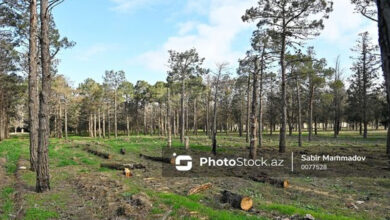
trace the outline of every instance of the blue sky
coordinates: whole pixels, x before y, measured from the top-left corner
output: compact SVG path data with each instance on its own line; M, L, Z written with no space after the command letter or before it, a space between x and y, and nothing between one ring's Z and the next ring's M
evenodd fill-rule
M166 78L166 65L168 57L167 50L172 49L181 51L195 47L201 55L206 58L205 65L212 68L218 63L228 61L233 72L237 65L237 59L244 56L245 52L249 47L249 40L255 24L243 23L240 18L248 7L256 5L257 0L81 0L66 0L54 10L54 18L61 33L77 43L75 47L61 52L57 57L62 61L59 65L59 73L64 75L76 85L89 77L101 82L105 70L125 70L127 80L134 83L138 80L145 80L152 83ZM335 0L334 11L325 23L325 28L320 36L306 44L314 46L318 56L327 58L329 65L334 66L336 56L341 55L341 64L345 71L344 78L347 79L350 74L349 67L351 63L351 49L357 38L357 34L363 31L369 31L374 41L377 41L377 32L375 24L354 13L349 0Z

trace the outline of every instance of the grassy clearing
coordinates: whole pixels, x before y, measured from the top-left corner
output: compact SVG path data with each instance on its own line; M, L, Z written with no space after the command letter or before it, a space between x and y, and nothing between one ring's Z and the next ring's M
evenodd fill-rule
M338 196L337 198L329 197L324 194L308 191L301 191L294 189L280 189L268 184L256 183L230 178L174 179L170 181L161 177L160 169L152 167L146 172L134 170L135 176L129 179L122 178L119 171L100 168L99 164L105 160L86 152L80 147L82 143L89 143L93 146L112 154L115 161L148 163L148 167L154 164L138 157L139 153L151 155L159 155L166 142L165 137L151 136L121 136L117 139L94 139L82 137L71 137L69 142L57 139L51 139L49 149L52 192L38 195L32 191L24 195L25 205L25 219L57 219L62 217L63 213L71 212L73 208L75 191L64 184L66 182L71 183L80 175L87 175L94 176L103 174L119 182L125 186L125 191L120 193L123 198L129 198L133 195L142 192L146 193L153 203L153 208L149 211L148 218L159 218L170 210L170 216L174 219L273 219L277 216L284 216L312 214L317 219L333 220L340 219L348 220L373 219L384 219L390 203L390 183L389 179L351 178L331 178L327 179L311 178L295 178L290 180L291 184L303 188L316 190ZM334 139L331 132L320 132L311 143L304 142L303 149L324 149L336 147L362 147L376 151L384 149L385 132L372 132L368 139L364 140L355 132L343 132L338 139ZM28 160L28 137L18 137L0 143L0 155L7 158L6 167L9 176L17 169L16 164L20 156L23 160ZM243 212L238 210L234 210L227 206L219 204L217 197L221 189L228 189L254 198L254 209L259 210L261 214ZM245 137L240 137L236 134L220 134L218 138L219 152L241 149L246 150ZM198 151L210 152L210 140L202 135L197 136L190 136L191 148ZM212 182L217 186L200 195L186 196L186 190L196 183ZM6 216L13 213L12 188L2 188L1 201L9 201L3 204L2 210L8 210L0 216ZM278 142L278 134L271 135L264 135L264 148L277 148ZM22 173L21 178L26 185L34 187L35 183L35 174L27 171ZM367 197L371 198L357 210L352 210L346 207L346 202L360 200ZM160 178L157 183L166 188L167 192L154 188L152 184L145 182L144 176ZM296 146L296 137L294 133L288 140L289 148L297 150L302 149ZM93 209L96 204L92 200L85 202L85 206ZM181 148L182 146L178 139L174 139L172 147ZM120 148L126 149L127 155L119 155ZM96 218L104 218L104 213L98 213Z

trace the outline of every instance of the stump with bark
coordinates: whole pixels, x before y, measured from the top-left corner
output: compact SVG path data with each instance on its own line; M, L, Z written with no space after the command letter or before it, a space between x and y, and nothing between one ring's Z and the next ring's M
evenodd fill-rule
M250 210L253 206L253 201L250 197L244 196L234 193L233 193L229 191L225 190L220 193L222 193L221 202L226 203L228 203L234 208L240 209L246 211Z
M120 154L125 155L126 154L126 150L123 148L120 149Z
M130 169L126 168L124 168L124 175L127 177L131 177L132 175Z

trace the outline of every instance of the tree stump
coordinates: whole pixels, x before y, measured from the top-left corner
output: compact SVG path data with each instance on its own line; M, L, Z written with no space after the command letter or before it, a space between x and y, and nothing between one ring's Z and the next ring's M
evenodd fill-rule
M225 190L221 192L222 194L221 202L225 203L229 203L233 208L241 209L242 210L247 211L252 208L253 204L253 200L250 197L244 196L230 192L226 190Z
M120 149L120 154L125 155L126 154L126 150L123 148Z
M132 175L130 169L126 168L124 168L124 175L127 177L131 177Z

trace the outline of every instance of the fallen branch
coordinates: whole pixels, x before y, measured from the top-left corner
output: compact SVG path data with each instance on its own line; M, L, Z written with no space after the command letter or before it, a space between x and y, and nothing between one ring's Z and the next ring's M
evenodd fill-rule
M97 156L107 159L111 159L113 157L108 153L100 152L96 150L89 148L85 148L86 151Z
M208 183L204 184L191 188L187 194L188 195L190 195L198 193L206 190L211 188L212 186L212 184L211 183Z
M160 162L172 164L176 163L175 162L174 158L173 158L157 157L145 155L144 154L140 154L139 156L149 160Z
M144 169L145 167L144 165L140 164L129 164L113 163L101 163L100 166L101 167L112 169L119 170L124 170L125 168L132 169Z
M249 178L254 181L257 182L266 183L277 186L283 188L288 188L289 184L288 180L284 180L276 179L264 176L250 176Z
M253 200L250 197L244 196L230 192L230 191L225 190L221 192L222 194L221 202L225 203L229 203L233 208L241 209L247 211L252 208L253 204Z

